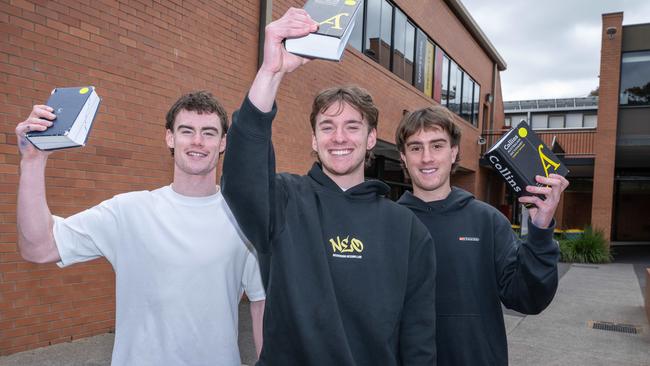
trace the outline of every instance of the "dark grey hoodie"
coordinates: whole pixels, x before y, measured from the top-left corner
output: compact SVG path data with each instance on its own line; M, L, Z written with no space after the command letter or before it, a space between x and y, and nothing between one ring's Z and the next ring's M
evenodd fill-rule
M222 186L224 196L244 233L257 249L267 296L264 318L264 344L258 365L389 366L405 365L414 366L435 364L435 260L434 247L429 232L413 213L384 197L389 188L380 181L367 181L343 192L315 163L308 175L276 174L271 135L271 122L276 112L262 113L247 98L233 118L233 124L228 133L228 149L224 162Z
M400 199L399 203L411 209L428 228L434 239L437 259L437 279L436 292L438 365L508 365L507 344L501 302L508 308L527 314L537 314L547 307L553 298L558 284L557 263L559 259L559 249L552 238L554 221L549 229L539 229L529 222L530 232L525 242L521 242L512 230L509 221L495 208L474 198L471 194L454 186L447 199L426 203L407 191Z

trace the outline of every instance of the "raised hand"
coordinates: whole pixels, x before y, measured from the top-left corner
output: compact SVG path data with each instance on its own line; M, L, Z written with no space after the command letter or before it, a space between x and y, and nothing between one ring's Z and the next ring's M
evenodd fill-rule
M545 196L544 200L536 196L523 196L519 198L519 202L532 204L536 207L529 208L529 212L532 223L539 228L546 228L550 225L560 200L562 192L569 186L569 181L562 176L557 174L550 174L548 177L536 176L536 181L547 186L542 187L534 186L526 186L527 192Z
M57 117L53 114L53 110L51 107L44 105L34 105L32 111L25 121L19 123L16 127L15 132L17 136L18 147L23 160L28 160L47 157L50 153L39 150L36 148L26 139L25 134L31 131L43 131L53 125L53 120Z
M318 29L318 25L309 15L305 10L297 8L290 8L282 17L267 25L265 29L264 60L260 70L272 73L287 73L293 71L310 60L287 52L282 42L287 38L296 38L308 35Z

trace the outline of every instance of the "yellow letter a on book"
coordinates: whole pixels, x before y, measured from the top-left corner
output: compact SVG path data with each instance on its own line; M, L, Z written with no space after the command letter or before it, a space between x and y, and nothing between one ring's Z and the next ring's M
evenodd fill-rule
M555 162L545 155L542 150L544 145L540 144L538 148L538 151L542 166L544 169L546 177L548 177L549 173L548 168L552 166L554 169L554 171L558 169L560 165L560 163Z
M332 29L342 29L340 26L340 17L343 16L349 16L349 14L347 13L340 13L330 18L323 21L324 22L319 23L319 25L328 24L332 25Z

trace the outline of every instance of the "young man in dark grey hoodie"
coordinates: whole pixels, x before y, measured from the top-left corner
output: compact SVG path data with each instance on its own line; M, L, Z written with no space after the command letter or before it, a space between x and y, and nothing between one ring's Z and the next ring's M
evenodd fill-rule
M530 209L529 236L522 242L511 229L509 221L495 208L474 198L472 194L450 185L450 176L459 160L460 129L453 122L453 115L445 107L435 106L414 111L403 118L396 132L396 143L413 184L413 193L407 191L398 202L411 209L429 229L436 247L437 265L436 304L437 318L437 365L508 365L507 344L501 302L507 307L526 314L537 314L547 307L554 296L558 282L557 266L559 250L552 237L555 223L553 217L562 193L569 183L564 177L552 174L547 177L538 176L537 181L546 187L527 186L526 191L546 197L527 196L520 198L518 202L531 204L535 207Z

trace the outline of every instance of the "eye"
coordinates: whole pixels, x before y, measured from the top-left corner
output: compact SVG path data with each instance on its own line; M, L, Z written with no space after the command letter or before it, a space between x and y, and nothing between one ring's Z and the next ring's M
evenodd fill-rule
M213 131L206 131L205 130L204 135L209 137L213 137L217 136L217 133Z
M180 133L184 135L188 135L192 134L192 130L188 129L182 129L181 128Z
M350 131L356 131L360 130L360 125L356 124L351 124L347 126L347 129Z
M443 144L434 144L433 148L436 150L440 150L445 147L444 146Z
M409 152L420 152L422 149L422 147L418 145L410 145L408 149Z
M323 125L320 127L320 131L325 132L323 133L328 133L332 131L333 131L333 127L330 125Z

